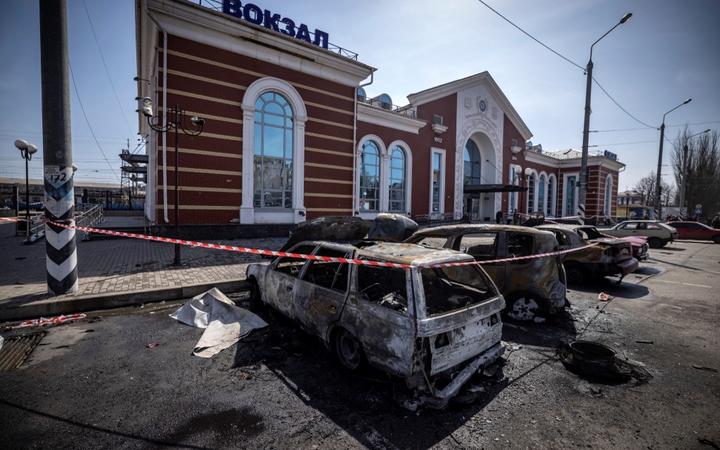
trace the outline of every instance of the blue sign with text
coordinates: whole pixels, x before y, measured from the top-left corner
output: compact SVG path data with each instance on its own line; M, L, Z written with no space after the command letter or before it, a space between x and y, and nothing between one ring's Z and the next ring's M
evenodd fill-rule
M304 24L297 25L292 19L275 14L268 10L251 3L242 4L241 0L223 0L223 12L254 24L263 26L267 28L326 49L328 48L329 34L316 28L314 32L310 32L308 27Z

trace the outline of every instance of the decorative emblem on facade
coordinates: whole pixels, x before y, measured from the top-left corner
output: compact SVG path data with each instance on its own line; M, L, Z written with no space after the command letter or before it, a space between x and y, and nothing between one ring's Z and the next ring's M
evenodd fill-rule
M487 102L486 100L481 98L482 97L478 97L478 108L481 112L485 112L487 108Z

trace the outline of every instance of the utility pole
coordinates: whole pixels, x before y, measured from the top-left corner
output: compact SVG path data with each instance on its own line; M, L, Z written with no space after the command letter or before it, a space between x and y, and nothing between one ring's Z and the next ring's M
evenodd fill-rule
M665 119L668 114L681 107L691 102L693 98L688 98L687 100L664 113L660 129L660 137L657 172L656 175L655 207L656 219L660 220L662 216L662 207L661 196L662 190L661 181L662 183L661 175L662 169L663 147L664 141Z
M586 88L583 131L583 138L579 184L578 214L582 223L584 223L587 186L587 171L590 117L591 113L591 99L593 62L592 59L593 47L601 40L620 25L625 23L632 17L632 13L627 13L621 18L619 22L592 44L590 48L590 55L588 63L586 67Z
M72 157L68 69L67 27L66 23L67 9L66 0L39 0L40 22L42 105L44 179L45 183L46 255L47 284L49 293L55 295L77 292L78 288L77 261L75 230L61 227L49 222L55 222L74 227L74 174Z

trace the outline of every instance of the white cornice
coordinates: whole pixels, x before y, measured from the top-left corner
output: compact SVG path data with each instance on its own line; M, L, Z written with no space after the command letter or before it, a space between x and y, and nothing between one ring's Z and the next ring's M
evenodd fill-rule
M270 30L183 0L147 0L148 9L154 14L162 27L171 34L271 63L350 86L356 86L375 71L373 67L341 56L315 46Z
M489 73L486 71L458 80L457 80L415 93L408 95L409 102L414 106L420 105L449 96L467 88L480 84L484 84L490 91L496 99L503 111L508 117L526 141L532 137L532 133Z
M560 159L545 155L532 152L525 152L525 160L528 162L546 165L551 167L560 168L569 168L580 167L581 163L580 158ZM608 168L612 170L619 171L625 164L610 159L603 156L588 156L588 165L599 165Z
M406 116L383 109L360 103L358 103L358 113L357 120L363 122L369 123L410 133L419 134L419 130L427 124L425 121L411 118Z

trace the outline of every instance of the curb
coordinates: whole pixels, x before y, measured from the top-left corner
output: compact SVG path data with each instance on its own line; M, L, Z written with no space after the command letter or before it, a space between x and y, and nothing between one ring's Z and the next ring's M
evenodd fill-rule
M69 296L56 302L51 299L42 300L36 303L12 307L6 307L0 308L0 322L12 321L65 314L116 308L170 300L175 300L193 297L215 287L225 293L240 291L249 289L249 283L244 279L237 279L211 283L207 283L168 288L162 288L149 290L77 296Z

